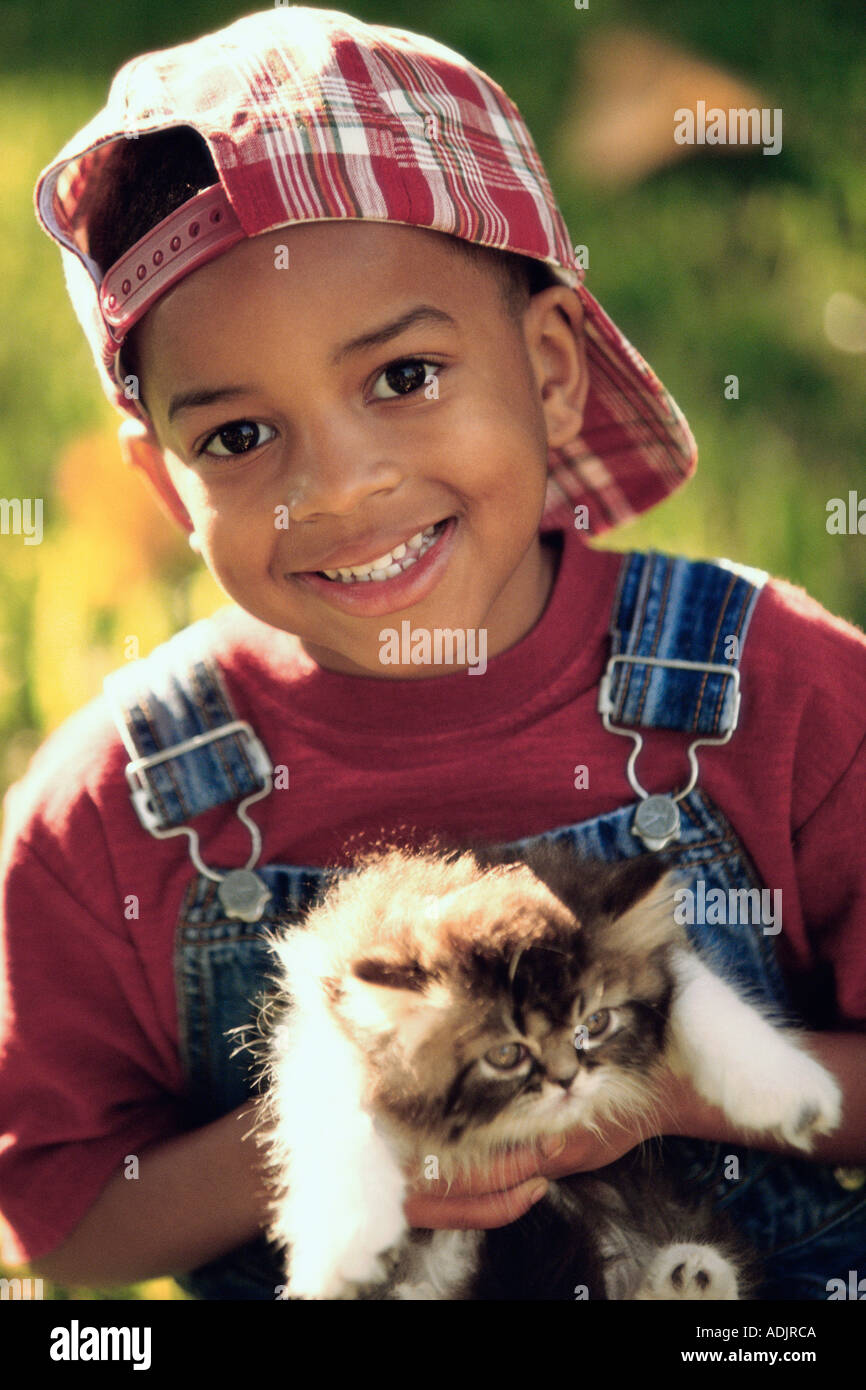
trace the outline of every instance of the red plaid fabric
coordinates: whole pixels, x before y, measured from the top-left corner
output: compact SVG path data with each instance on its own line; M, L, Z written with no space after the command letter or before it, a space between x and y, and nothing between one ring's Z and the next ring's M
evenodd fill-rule
M537 151L518 110L499 86L460 55L427 37L362 22L340 12L277 5L188 44L144 55L123 66L112 83L106 105L40 175L35 194L38 221L61 246L67 284L109 397L121 410L140 417L138 402L125 397L118 371L124 320L119 309L110 323L107 304L127 296L142 312L174 283L232 242L214 241L208 253L183 246L182 208L113 267L97 265L88 253L87 216L101 188L101 170L113 142L180 125L195 128L210 148L236 235L253 236L300 222L336 218L385 220L430 229L543 261L582 301L590 382L582 433L570 445L549 451L550 479L545 524L561 524L579 503L586 506L591 534L625 522L670 494L695 469L696 446L684 418L653 372L589 294ZM177 253L174 281L161 259ZM100 303L99 289L113 268L115 272Z

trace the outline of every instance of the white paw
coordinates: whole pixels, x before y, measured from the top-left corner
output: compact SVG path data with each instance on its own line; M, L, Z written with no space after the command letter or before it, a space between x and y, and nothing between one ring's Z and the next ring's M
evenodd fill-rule
M377 1251L370 1250L362 1251L356 1247L349 1256L345 1254L340 1268L317 1269L307 1272L302 1269L297 1271L294 1277L290 1277L289 1289L290 1297L311 1300L354 1300L365 1290L382 1284L390 1279L399 1260L399 1250Z
M642 1284L632 1301L655 1301L738 1300L738 1288L736 1272L733 1266L711 1246L685 1243L667 1246L657 1254L646 1273Z
M754 1086L746 1089L737 1096L731 1108L731 1117L746 1128L774 1133L785 1142L808 1153L818 1136L832 1133L840 1124L842 1097L838 1083L822 1065L792 1044L786 1044L783 1051L767 1066L767 1059L755 1064L760 1073Z
M681 985L671 1012L669 1059L675 1070L690 1077L699 1094L718 1107L738 1126L752 1131L775 1134L785 1142L808 1153L818 1135L832 1133L841 1119L841 1091L832 1076L800 1046L797 1034L787 1034L766 1019L695 956L680 952L672 960Z

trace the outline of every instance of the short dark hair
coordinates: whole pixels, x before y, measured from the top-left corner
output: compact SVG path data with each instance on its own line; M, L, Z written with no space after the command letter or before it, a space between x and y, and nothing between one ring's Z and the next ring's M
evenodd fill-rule
M217 172L205 140L192 127L180 126L130 139L117 140L108 153L102 170L107 194L100 201L98 188L87 213L89 253L104 272L152 228L195 195L219 181ZM532 295L557 282L548 267L541 261L473 243L455 236L445 238L451 251L468 257L476 264L486 268L497 278L509 316L518 318ZM138 373L134 328L126 339L123 350L124 369Z
M218 181L216 169L204 139L190 127L177 127L141 136L137 139L122 139L115 142L106 157L102 172L106 193L100 200L97 188L88 217L89 252L103 270L107 270L137 241L173 211L198 193Z
M531 296L558 282L550 269L544 262L515 253L488 247L449 235L446 239L450 250L468 257L475 264L485 268L497 279L507 310L512 317L519 317Z
M89 253L104 272L149 231L196 194L219 180L205 140L190 127L175 127L131 139L117 140L107 155L101 174L105 193L101 198L97 189L85 214L87 218ZM121 359L123 372L140 376L134 327L125 339Z

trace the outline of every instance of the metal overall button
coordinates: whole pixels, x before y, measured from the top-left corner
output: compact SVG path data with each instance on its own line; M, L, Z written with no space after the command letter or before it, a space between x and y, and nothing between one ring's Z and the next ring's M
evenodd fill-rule
M231 871L219 883L217 893L225 912L228 917L250 923L259 921L272 895L264 882L249 869Z
M665 795L646 795L637 808L630 832L642 839L650 850L660 850L670 843L679 839L681 827L680 813L675 799Z
M190 858L198 871L210 880L218 883L218 897L227 917L249 923L259 921L273 895L262 879L252 871L261 854L261 831L246 813L248 807L272 791L272 764L264 746L246 721L236 720L190 738L150 756L136 759L127 764L125 771L131 791L131 799L140 823L154 837L164 839L183 834L188 837ZM263 787L244 798L237 807L236 814L250 832L252 844L251 852L245 867L224 874L207 866L200 857L198 832L187 825L166 830L161 828L145 775L151 766L195 749L216 739L234 735L245 736L248 755L254 769L264 782Z
M737 725L740 705L739 673L736 668L718 664L630 655L614 655L609 660L599 687L598 707L606 731L633 739L635 745L627 762L626 773L630 785L641 799L631 826L631 833L642 840L648 850L656 853L681 837L681 819L678 803L690 793L696 785L699 771L695 749L701 745L723 745L730 739ZM611 695L611 685L616 663L655 666L720 674L733 680L734 699L729 727L721 737L704 737L693 740L687 750L691 774L688 782L678 793L650 795L641 785L636 774L636 760L643 746L643 735L636 730L616 727L610 717L615 707Z

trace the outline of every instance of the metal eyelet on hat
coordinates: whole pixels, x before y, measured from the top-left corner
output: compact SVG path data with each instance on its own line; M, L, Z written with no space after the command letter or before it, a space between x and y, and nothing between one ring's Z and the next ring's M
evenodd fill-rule
M106 327L115 347L121 341L116 334L117 322L135 305L140 306L132 322L139 318L147 301L142 297L168 273L182 274L209 252L211 256L228 242L232 245L245 235L228 201L214 203L216 199L226 199L222 188L207 189L190 202L193 216L187 221L180 221L184 211L189 218L190 209L179 209L171 215L170 225L154 228L107 273L103 281L105 297L100 296ZM111 351L104 361L107 370L114 370L118 363ZM124 277L122 283L115 275Z

